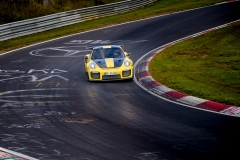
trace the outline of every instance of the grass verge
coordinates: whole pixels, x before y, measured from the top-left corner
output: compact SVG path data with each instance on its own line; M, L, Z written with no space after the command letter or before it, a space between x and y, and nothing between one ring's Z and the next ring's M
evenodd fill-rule
M4 41L0 41L0 53L4 53L4 52L25 46L35 43L67 35L77 33L102 27L110 25L117 24L125 22L149 17L163 14L170 13L183 10L209 5L225 1L223 0L159 0L151 5L146 6L136 10L121 14L92 20L87 21L72 25L51 30L22 37Z
M174 45L164 50L152 59L149 66L149 70L153 78L157 81L169 87L184 93L210 100L232 105L240 106L240 40L240 22L239 22L231 26L214 31Z

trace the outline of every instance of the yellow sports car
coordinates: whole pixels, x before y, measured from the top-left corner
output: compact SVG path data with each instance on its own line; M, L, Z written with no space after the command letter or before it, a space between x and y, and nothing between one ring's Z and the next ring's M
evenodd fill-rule
M118 80L133 79L134 75L134 68L132 60L128 58L133 54L122 51L124 50L123 49L123 45L110 45L106 46L87 46L87 50L92 50L92 52L91 53L86 55L84 59L84 62L85 72L89 81L101 81Z

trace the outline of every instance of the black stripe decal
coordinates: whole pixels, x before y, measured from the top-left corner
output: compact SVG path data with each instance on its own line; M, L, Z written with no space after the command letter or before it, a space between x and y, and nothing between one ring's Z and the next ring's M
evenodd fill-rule
M124 58L114 58L114 67L121 67L124 60Z
M101 68L107 68L106 64L105 59L94 59L93 61Z

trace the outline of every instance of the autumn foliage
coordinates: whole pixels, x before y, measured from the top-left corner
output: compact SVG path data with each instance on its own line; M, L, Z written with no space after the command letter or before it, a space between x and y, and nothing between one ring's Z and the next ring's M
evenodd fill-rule
M52 5L46 6L43 5L43 0L0 0L0 24L8 23L37 17L64 11L71 10L88 7L90 6L101 5L108 3L111 3L120 1L122 0L50 0L51 4Z

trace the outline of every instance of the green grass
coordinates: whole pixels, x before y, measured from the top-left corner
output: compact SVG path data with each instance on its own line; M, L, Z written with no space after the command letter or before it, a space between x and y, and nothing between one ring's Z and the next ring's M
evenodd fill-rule
M154 79L163 84L178 91L195 96L231 105L240 106L240 40L240 21L232 26L217 30L174 45L164 50L159 54L150 62L149 69L151 74Z
M9 40L4 41L0 41L0 53L4 53L4 52L18 48L35 43L67 35L77 33L110 25L117 24L125 22L149 17L169 13L184 10L203 6L210 5L215 3L225 1L223 0L159 0L153 4L130 12L112 16L97 19L91 20L76 24L47 31L40 33L30 35Z

